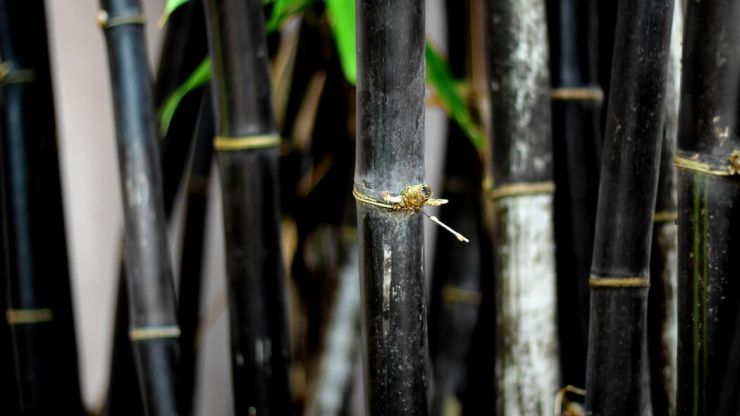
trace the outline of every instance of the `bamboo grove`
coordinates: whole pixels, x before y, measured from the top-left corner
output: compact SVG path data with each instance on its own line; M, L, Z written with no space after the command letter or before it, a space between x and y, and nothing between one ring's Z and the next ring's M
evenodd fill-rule
M100 0L85 22L95 26L105 72L111 133L94 139L114 148L118 183L103 183L121 195L116 252L86 251L113 264L114 274L96 270L97 279L115 279L111 321L93 335L108 347L102 385L92 385L85 342L92 332L80 316L81 304L100 293L78 293L79 231L69 177L69 109L58 96L73 93L57 58L99 50L59 48L53 34L59 9L42 0L0 0L0 393L0 415L415 415L426 416L491 415L737 415L740 407L740 263L740 45L740 0ZM215 303L207 293L217 280L223 289ZM209 349L211 339L223 342L224 352ZM91 123L106 121L100 114L88 114ZM82 225L95 230L97 217ZM223 315L224 331L213 329Z

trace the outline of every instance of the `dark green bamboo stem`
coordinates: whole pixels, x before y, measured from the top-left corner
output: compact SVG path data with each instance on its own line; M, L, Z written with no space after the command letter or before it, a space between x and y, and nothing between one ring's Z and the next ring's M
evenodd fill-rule
M176 304L167 241L157 134L150 77L146 60L142 8L139 0L102 0L100 22L106 36L113 93L125 223L125 256L129 310L129 331L145 413L149 415L177 414L175 400L179 330L176 317Z
M648 349L650 369L651 398L653 409L653 415L675 415L676 407L676 381L677 325L677 264L676 183L673 162L675 156L680 90L680 64L683 33L683 8L679 1L674 8L670 49L670 58L665 99L665 120L663 132L659 179L654 219L652 250L650 265L651 288L648 297Z
M549 93L549 57L544 0L509 0L505 1L489 1L486 16L488 40L488 68L492 105L494 186L491 195L495 204L496 288L497 329L496 340L496 381L497 415L530 414L544 414L553 408L554 393L561 383L558 358L556 286L553 232L553 185L550 100Z
M423 270L423 235L421 214L390 210L357 201L357 218L360 237L360 273L362 292L362 305L366 410L370 415L428 415L427 382L429 376L426 316L425 282ZM419 0L359 0L357 4L357 43L358 57L357 102L357 143L354 185L356 190L377 200L383 200L383 192L398 196L406 186L424 183L424 156L423 152L425 72L424 51L424 2Z
M289 352L286 315L285 280L280 251L280 214L277 169L278 154L276 130L271 105L271 88L261 0L205 0L210 53L213 73L212 94L216 124L218 162L222 184L230 316L233 386L236 412L240 414L290 415L291 400L288 380Z
M203 253L205 238L205 223L209 189L212 154L212 140L214 133L213 116L209 92L207 91L202 101L195 138L186 194L185 230L181 255L178 304L178 319L181 328L180 347L181 353L180 374L179 407L180 415L184 416L193 414L195 403L194 399L198 352L197 334L201 304Z
M74 328L55 125L55 121L44 4L41 0L24 2L0 1L0 51L3 73L0 82L0 112L3 191L4 235L6 249L4 267L7 302L4 317L10 325L14 352L20 413L30 415L59 413L79 414L83 412L79 386Z
M650 401L647 359L646 328L650 249L663 129L666 82L673 0L622 0L619 4L609 105L602 165L595 239L590 281L591 291L590 329L586 381L587 396L586 407L595 415L650 414Z
M595 225L601 150L601 129L600 122L603 94L598 84L596 65L597 16L595 2L590 0L561 0L549 3L549 18L551 61L553 150L556 189L554 201L558 289L559 328L561 345L561 363L564 385L584 386L588 329L589 290L588 286Z
M731 340L736 326L740 265L740 258L737 254L740 247L740 207L737 203L740 197L740 183L736 175L739 167L740 143L739 131L740 51L740 4L736 1L687 2L685 25L678 145L676 164L678 171L678 206L679 322L677 415L703 415L738 414L733 405L720 409L720 400L732 401L737 395L737 385L733 380Z

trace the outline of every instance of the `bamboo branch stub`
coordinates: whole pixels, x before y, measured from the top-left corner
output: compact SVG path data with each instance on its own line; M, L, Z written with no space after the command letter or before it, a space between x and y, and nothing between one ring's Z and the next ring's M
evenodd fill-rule
M682 169L691 170L709 175L720 176L732 176L740 173L740 150L734 150L728 158L729 165L725 166L721 166L713 165L709 163L680 156L676 156L674 160L674 164L677 168Z
M214 148L218 151L233 151L244 150L261 149L273 147L277 147L280 143L280 135L268 134L266 135L259 135L235 137L217 136L214 139Z

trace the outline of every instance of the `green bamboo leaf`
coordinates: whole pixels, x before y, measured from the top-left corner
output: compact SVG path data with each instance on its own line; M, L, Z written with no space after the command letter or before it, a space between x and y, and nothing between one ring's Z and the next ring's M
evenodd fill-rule
M355 0L326 0L328 14L345 78L354 86L356 82L356 25Z
M266 31L269 33L279 30L280 26L289 18L297 14L301 13L304 9L312 4L314 0L270 0L273 4L273 6L270 17L266 23Z
M445 59L427 41L426 50L427 80L438 97L447 113L460 127L478 150L482 150L484 145L484 136L480 127L474 121L464 100L457 89L458 81L456 80Z
M168 96L161 107L159 112L160 124L160 128L162 136L166 135L167 131L181 100L191 91L207 83L211 77L211 67L209 58L205 58L183 84L181 85Z
M158 21L159 26L162 27L165 25L169 17L176 9L185 4L191 0L167 0L164 8L163 12Z

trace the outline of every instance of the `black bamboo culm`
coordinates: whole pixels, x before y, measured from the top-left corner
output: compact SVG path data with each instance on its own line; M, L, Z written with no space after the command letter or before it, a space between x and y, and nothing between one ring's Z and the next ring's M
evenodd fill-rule
M486 16L488 47L488 67L492 105L493 145L493 188L490 194L495 203L496 291L497 327L496 344L496 379L497 415L527 414L544 414L553 408L554 395L561 383L558 354L555 264L553 233L553 190L549 58L544 0L508 0L504 1L489 1Z
M106 36L113 94L125 227L125 257L129 314L129 338L132 344L141 396L144 404L145 413L149 415L176 414L176 386L179 328L177 324L175 295L167 242L156 119L145 45L143 11L139 0L102 0L99 22Z
M737 254L740 244L740 181L736 175L740 172L740 106L738 93L740 81L740 3L733 1L690 2L686 10L677 156L675 162L678 172L678 323L678 376L677 415L724 415L737 414L737 351L731 350L733 332L736 328L740 265L740 258ZM726 408L719 408L724 398Z
M188 78L207 53L205 23L201 2L191 1L184 4L173 12L167 22L154 89L154 98L155 108L160 108L165 99ZM118 285L119 290L124 290L124 295L117 296L109 385L105 408L105 414L109 416L139 414L143 411L141 401L136 399L139 389L135 374L134 362L128 335L128 301L125 295L126 285L124 281ZM169 219L179 190L194 138L193 132L195 128L200 104L204 96L203 89L198 89L188 94L183 98L174 115L163 141L161 154L165 216ZM125 279L126 270L122 263L118 279Z
M674 161L678 121L680 86L680 62L683 33L683 9L678 1L674 7L665 100L665 116L655 212L650 265L651 288L648 295L648 354L649 358L652 414L656 416L665 415L675 415L677 332L677 255L676 192Z
M553 153L556 190L554 198L555 227L558 288L559 329L561 346L561 365L564 385L584 386L588 329L589 288L588 283L593 245L601 150L601 108L603 93L598 85L596 44L598 15L595 2L590 0L561 0L548 2L551 60Z
M287 328L285 280L280 247L280 211L278 193L278 148L279 142L271 106L271 92L262 5L261 0L204 0L213 77L211 88L216 129L215 147L222 186L231 336L231 353L235 410L237 414L290 415L291 399L288 381L289 351Z
M202 100L192 151L190 171L187 181L183 244L180 259L180 275L178 291L178 320L181 329L180 344L181 355L178 399L180 416L187 416L194 413L194 398L198 352L198 328L201 300L203 253L205 238L205 223L209 189L212 154L212 141L214 134L213 116L210 91L206 90Z
M425 16L424 0L359 0L357 4L357 110L357 138L354 192L357 199L357 218L360 241L360 273L362 297L363 340L366 410L368 414L428 415L427 389L429 371L427 338L422 216L419 212L387 209L376 203L409 192L410 186L424 184L424 155L423 151L425 74L424 50ZM421 195L401 200L429 198L429 188L415 188Z
M590 282L591 288L591 303L586 382L587 395L586 406L594 414L648 414L650 410L649 382L647 372L647 298L649 283L649 263L663 127L666 83L673 0L621 0L619 6L615 38L610 95L600 181L598 208Z
M450 124L448 132L443 197L455 202L441 208L439 216L449 225L469 238L470 242L464 245L445 236L437 239L435 252L444 254L435 257L430 295L429 330L430 355L432 362L434 386L431 413L435 415L446 415L464 408L464 399L470 396L466 383L468 379L468 365L482 297L481 288L481 246L480 241L482 209L481 194L483 171L480 154L467 138L462 130L454 124ZM469 4L455 0L447 0L446 4L448 37L449 44L456 46L449 50L448 61L453 74L458 78L465 78L469 70L468 62L469 50Z
M35 415L61 413L74 415L83 413L79 387L76 350L59 167L44 2L40 0L26 2L0 1L0 111L3 196L5 262L6 308L2 315L11 328L17 383L20 414Z

